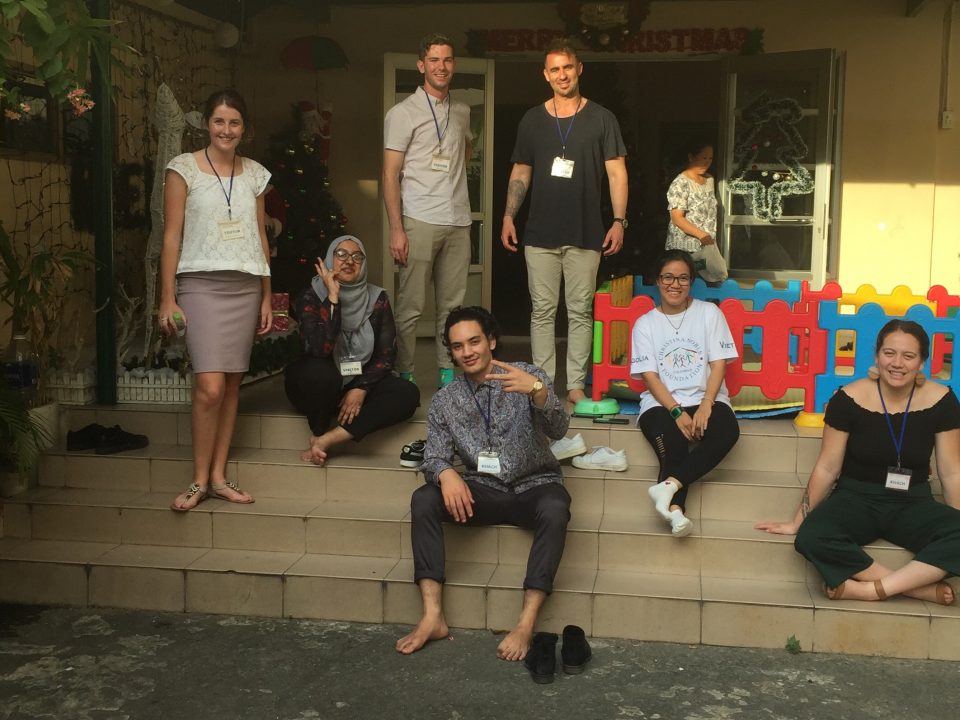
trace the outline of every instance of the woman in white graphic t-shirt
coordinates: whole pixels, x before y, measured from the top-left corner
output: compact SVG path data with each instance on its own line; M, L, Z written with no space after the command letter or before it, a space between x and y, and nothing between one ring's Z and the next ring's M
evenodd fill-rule
M716 305L690 298L690 285L696 274L690 253L675 249L666 251L658 261L657 280L661 304L637 320L632 330L631 376L644 381L647 387L641 398L639 426L657 454L660 464L659 482L648 490L657 511L671 526L673 535L680 538L691 533L694 524L684 515L688 487L714 468L735 444L740 434L724 381L726 363L738 356L734 341L723 315Z

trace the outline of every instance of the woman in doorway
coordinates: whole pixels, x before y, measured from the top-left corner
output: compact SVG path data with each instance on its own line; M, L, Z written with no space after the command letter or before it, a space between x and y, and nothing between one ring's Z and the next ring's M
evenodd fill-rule
M917 322L893 319L881 329L876 342L876 364L868 376L839 389L827 405L821 448L800 506L790 522L760 522L755 527L770 533L796 535L795 548L815 565L825 582L825 592L830 599L883 600L898 593L947 606L954 603L956 592L943 578L960 573L960 404L952 391L940 383L923 383L922 367L929 355L929 336ZM914 553L914 559L895 571L873 560L861 547L881 537ZM929 482L931 452L934 448L944 503L935 501Z
M164 194L164 236L161 257L161 295L158 318L161 330L171 335L184 327L194 374L192 405L193 480L189 488L174 500L171 509L186 512L210 496L235 503L251 503L255 500L226 478L226 463L235 424L240 384L247 367L255 334L267 333L272 319L269 251L264 226L264 193L270 175L262 165L237 153L249 118L243 98L232 89L214 92L206 102L203 117L210 141L203 150L179 155L167 165Z
M724 316L716 306L690 297L690 286L695 274L693 259L683 250L668 250L661 256L657 268L657 281L661 301L657 308L639 318L632 329L631 376L644 381L647 388L641 396L639 426L657 454L660 465L658 483L648 489L657 513L670 524L675 537L684 537L692 531L693 524L685 515L685 501L689 486L715 467L733 447L739 436L739 427L723 380L727 362L737 357L737 350ZM695 441L699 443L691 450L689 444Z
M686 167L672 182L667 193L668 208L670 215L666 248L684 250L692 255L697 271L708 282L721 282L727 279L727 265L716 243L717 215L717 203L713 178L708 171L713 162L714 150L711 143L697 141L688 146Z
M366 252L362 242L354 236L346 235L335 239L328 249L325 261L317 260L317 274L296 303L296 316L300 325L303 356L289 365L285 372L287 397L297 410L307 416L311 431L310 444L301 458L320 467L326 463L329 450L335 445L351 440L359 441L372 432L406 420L414 413L419 403L419 391L416 385L393 374L397 350L396 330L393 313L385 290L367 282ZM335 416L337 423L332 429L328 427Z

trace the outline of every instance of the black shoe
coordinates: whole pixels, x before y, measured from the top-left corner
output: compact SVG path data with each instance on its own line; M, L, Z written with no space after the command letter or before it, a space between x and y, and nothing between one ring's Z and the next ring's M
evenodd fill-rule
M66 447L68 451L77 451L90 450L96 448L98 443L106 428L98 424L90 424L85 427L76 431L68 431Z
M554 633L539 632L534 635L530 649L524 660L524 664L530 672L534 682L540 684L548 684L554 682L556 670L556 645L559 637Z
M419 469L424 460L425 444L425 440L417 440L403 447L400 457L400 465L404 467Z
M122 430L119 425L104 430L96 446L96 454L103 455L144 448L148 446L149 441L147 436L130 433Z
M563 631L563 643L561 651L562 666L565 673L570 674L578 674L582 673L592 654L583 629L574 625L567 625Z

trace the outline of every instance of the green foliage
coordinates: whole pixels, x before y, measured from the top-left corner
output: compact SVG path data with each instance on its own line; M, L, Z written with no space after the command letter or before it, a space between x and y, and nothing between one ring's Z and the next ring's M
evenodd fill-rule
M791 654L800 654L802 650L800 642L795 635L791 635L787 640L785 645L785 649Z
M42 351L48 348L62 312L62 300L69 281L78 270L93 263L93 258L89 253L79 250L68 250L61 247L55 248L31 247L15 243L0 221L0 301L9 304L13 313L8 321L12 325L11 336L19 332L28 332L35 351L42 357Z
M89 71L89 60L92 52L104 74L104 86L110 87L109 62L115 49L123 48L133 52L111 35L110 28L115 24L113 20L92 18L85 0L0 0L0 96L6 96L4 101L7 106L15 108L19 103L18 90L10 84L18 73L15 48L17 40L33 51L35 74L55 99L64 99L70 90L86 84Z
M0 379L0 470L15 470L24 475L29 474L36 465L43 448L51 442L49 433L40 421L29 413L24 395L8 386L4 381Z

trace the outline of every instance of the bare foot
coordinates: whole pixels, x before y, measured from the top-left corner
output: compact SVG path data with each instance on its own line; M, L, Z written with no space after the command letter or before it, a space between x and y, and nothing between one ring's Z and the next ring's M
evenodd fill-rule
M581 389L573 389L568 391L567 398L568 402L575 404L579 401L587 399L585 392Z
M442 616L429 618L424 616L411 633L399 639L396 644L396 650L402 654L409 655L421 649L427 642L447 638L449 634L449 629Z
M301 455L301 459L306 462L309 462L317 466L322 466L325 464L327 457L326 449L320 441L320 438L316 436L311 436L310 445Z
M952 586L944 581L936 582L902 593L905 595L913 598L944 605L952 605L955 600L955 594Z
M506 635L497 648L497 656L501 659L509 661L520 661L524 659L529 649L532 637L532 631L524 628L518 627Z

